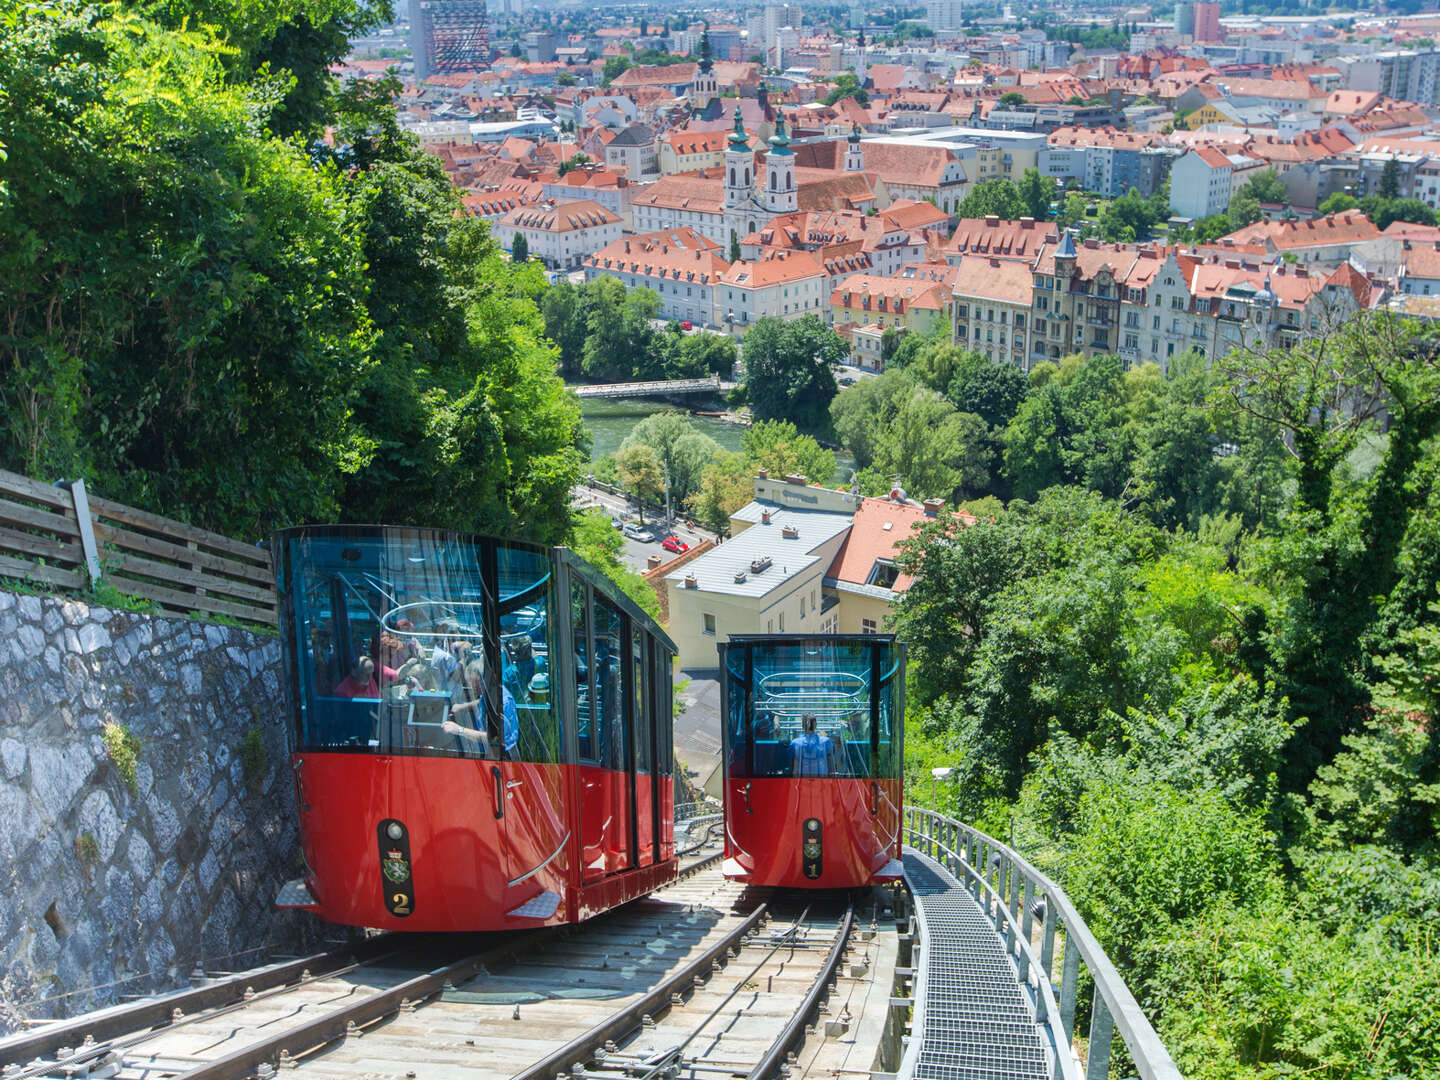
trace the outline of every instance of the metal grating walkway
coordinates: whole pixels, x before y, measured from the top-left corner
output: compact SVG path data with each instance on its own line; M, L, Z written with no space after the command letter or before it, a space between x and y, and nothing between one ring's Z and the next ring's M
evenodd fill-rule
M1016 967L1006 955L1002 940L975 898L946 870L930 858L907 848L904 853L905 876L916 904L925 946L922 960L917 963L915 1027L911 1037L920 1041L918 1052L907 1052L902 1074L921 1080L1049 1080L1052 1066L1028 996L1019 983Z

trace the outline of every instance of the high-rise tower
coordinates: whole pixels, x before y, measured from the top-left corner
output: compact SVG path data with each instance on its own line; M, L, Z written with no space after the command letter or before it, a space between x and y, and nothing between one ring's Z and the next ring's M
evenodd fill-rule
M485 0L411 0L411 43L417 81L435 74L478 71L488 68L490 59L487 15Z

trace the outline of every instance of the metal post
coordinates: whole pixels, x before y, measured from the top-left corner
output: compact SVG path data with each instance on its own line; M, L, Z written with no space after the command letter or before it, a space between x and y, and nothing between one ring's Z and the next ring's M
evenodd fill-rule
M1070 941L1067 934L1064 946L1060 1000L1060 1014L1067 1040L1073 1040L1080 957L1078 948Z
M1043 968L1045 978L1053 983L1053 964L1056 922L1055 905L1051 899L1046 895L1045 900L1044 922L1040 962Z
M1111 1014L1097 983L1095 990L1086 1067L1086 1080L1107 1080L1109 1068L1114 1027Z
M95 535L93 520L89 509L84 480L78 479L69 485L77 519L77 523L88 573L92 583L101 581L102 569L98 554L98 547Z
M1031 939L1033 926L1033 922L1031 910L1034 888L1028 877L1022 881L1021 900L1021 915L1022 935L1027 944Z

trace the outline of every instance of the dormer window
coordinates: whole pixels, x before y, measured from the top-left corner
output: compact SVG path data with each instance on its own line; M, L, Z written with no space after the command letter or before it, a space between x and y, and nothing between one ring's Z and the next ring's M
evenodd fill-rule
M899 571L892 560L882 558L875 561L867 578L865 584L886 589L892 589L899 575Z

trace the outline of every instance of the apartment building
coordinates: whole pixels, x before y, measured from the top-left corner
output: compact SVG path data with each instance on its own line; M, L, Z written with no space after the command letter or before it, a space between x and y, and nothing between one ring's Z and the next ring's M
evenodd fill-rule
M740 338L754 322L765 317L792 319L811 314L823 317L828 289L826 268L815 255L807 252L779 251L754 262L741 261L733 264L722 275L715 291L715 323Z
M827 320L832 326L852 325L902 329L924 335L929 333L938 323L948 328L954 323L953 283L957 269L946 264L906 267L897 275L889 277L862 273L850 275L838 283L830 293Z
M585 257L621 236L622 219L593 200L557 204L550 203L513 210L504 215L495 227L496 236L508 245L516 233L524 237L530 254L552 268L569 269L581 266Z
M1092 355L1116 351L1120 297L1115 263L1122 261L1115 247L1090 240L1077 247L1068 230L1053 247L1046 246L1032 266L1033 301L1029 335L1031 363L1077 353Z
M957 344L982 353L995 362L1013 363L1027 372L1033 364L1027 346L1027 331L1034 301L1034 277L1029 266L1023 261L978 255L963 256L958 264L953 293L954 335Z
M630 288L642 287L654 290L660 297L660 317L708 326L714 319L716 288L730 264L724 258L718 244L686 227L616 239L583 261L587 281L603 276L613 276Z

